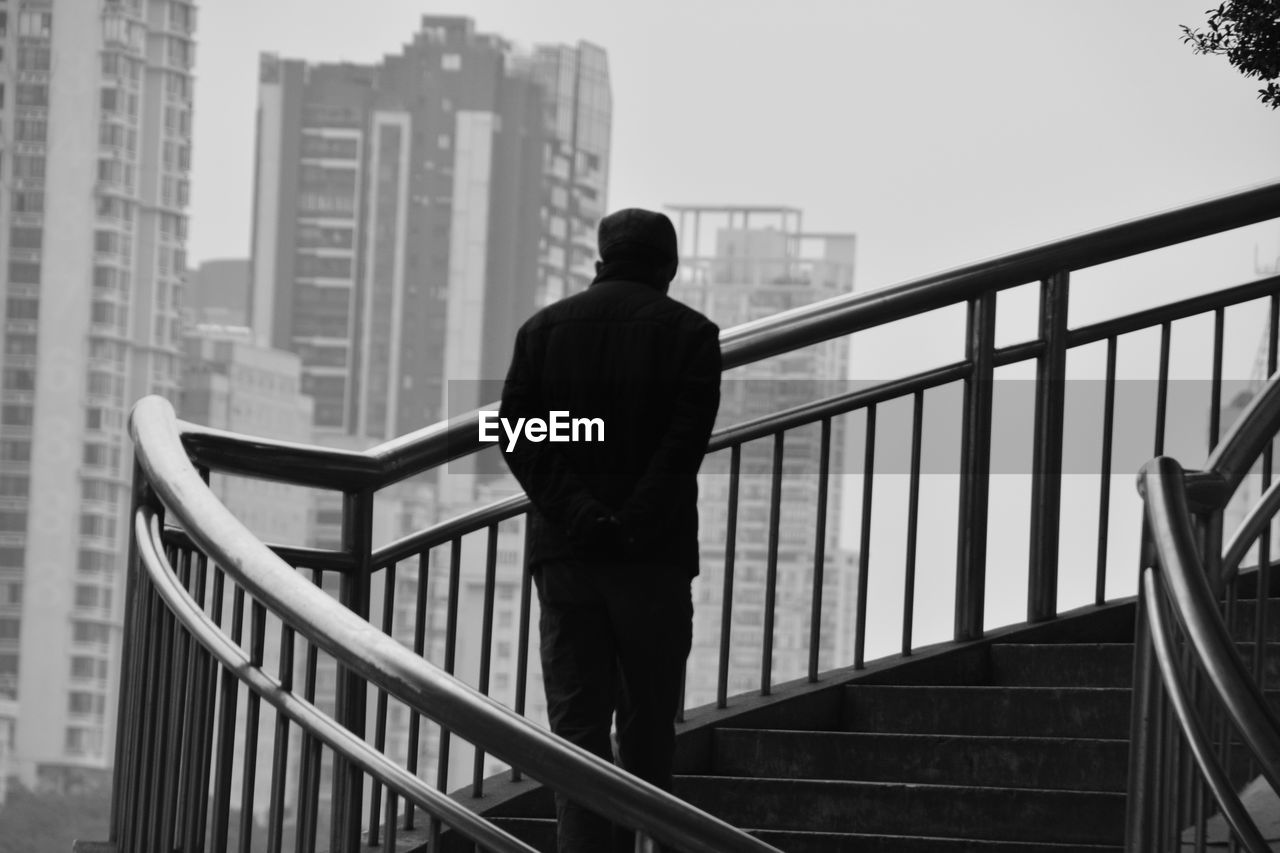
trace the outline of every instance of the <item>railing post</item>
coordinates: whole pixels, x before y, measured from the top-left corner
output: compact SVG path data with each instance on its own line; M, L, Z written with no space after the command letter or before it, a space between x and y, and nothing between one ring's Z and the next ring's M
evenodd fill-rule
M1062 271L1050 276L1041 283L1039 337L1045 347L1037 365L1033 449L1031 519L1027 619L1032 622L1051 620L1057 613L1058 562L1060 523L1065 392L1067 315L1068 309L1069 273Z
M989 291L969 300L966 337L966 358L970 364L970 376L965 380L962 419L959 513L957 536L957 564L955 622L955 640L963 641L982 637L984 621L985 567L987 537L996 306L997 292Z
M139 742L148 735L140 729L141 716L137 691L142 682L137 670L144 665L145 657L137 652L139 646L146 648L150 645L137 635L148 630L139 613L142 591L137 567L139 558L134 527L134 519L140 507L154 500L141 465L135 458L133 468L132 493L129 512L124 530L128 538L125 572L125 598L120 660L121 666L115 727L116 735L113 788L109 835L110 844L123 845L132 844L132 835L129 831L137 801ZM157 504L156 511L163 520L163 507Z
M1135 645L1133 679L1134 691L1132 701L1127 796L1126 837L1124 849L1133 853L1139 853L1151 849L1149 809L1152 783L1150 765L1153 759L1151 747L1151 728L1154 724L1153 704L1155 693L1159 686L1156 680L1145 600L1140 588L1145 581L1140 578L1135 627Z
M339 602L366 621L370 614L371 580L372 523L374 495L372 490L343 493L343 550L352 555L357 563L355 570L342 574L339 589ZM329 847L336 851L358 850L360 846L362 803L362 770L335 754L333 773L332 818ZM364 679L339 663L336 670L335 705L334 719L362 738L365 733L366 701L367 685Z

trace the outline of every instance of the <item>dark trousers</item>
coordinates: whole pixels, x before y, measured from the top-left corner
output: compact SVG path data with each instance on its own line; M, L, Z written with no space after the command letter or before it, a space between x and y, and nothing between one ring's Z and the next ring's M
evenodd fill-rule
M540 603L541 660L551 731L606 760L614 759L609 730L616 709L619 764L627 771L665 790L671 791L675 717L681 697L684 664L690 651L692 631L691 579L683 569L663 564L584 562L552 562L541 564L534 575ZM557 793L558 853L632 853L632 834Z

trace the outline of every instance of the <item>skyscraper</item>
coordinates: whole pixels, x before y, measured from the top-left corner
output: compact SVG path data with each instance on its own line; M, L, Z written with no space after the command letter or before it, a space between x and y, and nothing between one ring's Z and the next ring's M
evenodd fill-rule
M0 413L0 694L17 702L16 771L26 785L64 789L103 780L115 731L114 680L117 676L131 458L125 422L130 401L155 392L176 400L180 372L180 309L185 263L195 6L187 0L21 0L7 3L0 34L6 60L0 67L0 123L6 132L0 201L0 248L6 273Z
M683 257L669 294L704 313L724 329L847 292L853 289L854 235L804 233L799 209L756 206L673 206ZM772 680L776 683L805 673L809 651L819 479L820 433L816 427L789 431L784 442L772 638ZM733 594L723 599L732 606L727 686L730 695L759 687L763 652L772 501L772 443L764 439L743 447L737 516ZM686 699L691 707L714 700L718 681L721 611L710 603L722 599L730 483L727 453L707 457L700 476L702 574L697 581L693 648L687 668ZM847 369L847 342L835 340L726 372L717 427L728 426L824 397L820 383L844 380ZM823 569L819 658L825 669L851 659L853 630L850 624L857 577L853 555L838 548L844 422L838 418L832 422Z
M305 391L316 398L315 423L322 430L387 439L444 417L449 379L475 380L504 375L515 330L541 301L579 288L594 256L594 225L605 205L610 104L604 51L585 43L521 53L500 37L476 32L468 18L427 16L409 44L377 65L317 64L263 56L261 65L254 220L251 324L262 341L302 355ZM449 400L452 410L481 404L479 388L465 400Z

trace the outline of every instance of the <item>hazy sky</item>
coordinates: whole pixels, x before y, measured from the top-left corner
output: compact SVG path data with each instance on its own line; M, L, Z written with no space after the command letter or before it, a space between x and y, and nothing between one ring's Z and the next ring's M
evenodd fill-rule
M1180 41L1179 23L1202 24L1205 0L1072 0L876 3L859 0L659 0L623 3L594 0L362 0L216 0L199 9L191 258L248 255L257 57L261 50L309 60L373 62L407 42L422 14L462 14L519 44L591 40L608 50L614 94L614 138L609 206L659 206L665 203L775 203L801 207L807 228L859 233L858 285L877 286L1280 177L1280 113L1260 106L1254 89L1220 58L1196 56Z

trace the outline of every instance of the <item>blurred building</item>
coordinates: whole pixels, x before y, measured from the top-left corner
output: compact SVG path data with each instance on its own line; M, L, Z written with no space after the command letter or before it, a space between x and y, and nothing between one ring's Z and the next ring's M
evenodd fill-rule
M131 401L154 392L177 401L190 156L195 7L189 0L111 0L17 0L4 4L0 41L0 125L4 132L4 191L0 196L0 244L5 286L0 413L0 699L18 702L14 766L24 785L67 790L103 782L112 755L127 525L131 456L125 421Z
M302 355L305 392L315 397L314 421L319 430L385 439L420 428L454 411L485 403L478 387L447 389L447 379L474 380L504 376L516 327L542 302L586 285L594 256L594 227L604 208L608 166L610 99L605 52L587 43L520 52L501 37L476 32L469 18L425 16L412 41L377 65L313 64L266 55L261 58L250 322L261 342Z
M753 206L671 206L683 255L669 294L703 313L725 329L853 290L855 235L804 233L801 212L793 208ZM713 604L722 600L732 605L727 685L729 695L759 688L763 655L772 485L772 442L767 439L750 443L742 450L737 512L733 594L723 597L730 483L728 452L708 455L699 476L701 574L695 585L694 642L687 669L686 701L691 707L714 701L718 682L722 611ZM788 432L784 445L772 650L772 681L776 683L804 675L809 660L819 479L820 430L816 426ZM725 372L717 429L829 396L847 375L847 341L838 339ZM857 576L856 556L838 547L844 438L843 418L832 422L823 571L819 661L824 670L852 661L853 618Z
M312 400L300 392L301 378L300 360L296 354L257 346L251 341L248 329L240 326L203 325L192 328L185 342L186 356L178 415L186 420L222 430L308 444L312 435ZM212 491L230 512L264 542L294 545L306 542L310 520L309 493L300 487L264 480L215 474L210 481ZM263 669L275 675L279 668L279 648L275 642L264 643ZM257 752L256 779L270 780L272 750L264 747ZM233 807L238 808L244 769L242 762L235 762L232 772ZM268 614L264 636L277 638L280 628L279 620ZM243 755L244 726L236 726L236 755ZM233 600L229 586L221 606L229 614ZM261 737L267 745L275 730L269 726ZM265 820L265 799L256 816Z
M312 436L312 399L301 392L301 366L297 354L258 346L249 340L249 331L241 327L195 326L186 341L186 361L178 413L182 418L200 424L243 434L310 444ZM306 490L295 486L250 478L215 475L210 482L213 492L229 510L263 541L296 545L307 541L309 518Z
M203 262L189 272L187 294L186 313L193 324L248 327L249 323L248 306L249 302L250 264L249 259L217 259Z

